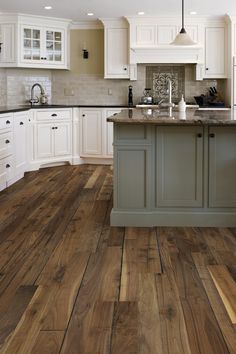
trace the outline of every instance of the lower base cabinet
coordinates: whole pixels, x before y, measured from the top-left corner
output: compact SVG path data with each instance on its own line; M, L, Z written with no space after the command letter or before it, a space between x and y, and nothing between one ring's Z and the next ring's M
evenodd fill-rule
M15 174L20 176L21 175L27 170L27 136L26 137L27 129L27 125L28 113L26 112L15 113L13 118L14 122L14 141L15 169Z
M107 122L106 119L111 116L121 112L121 108L104 109L94 108L85 108L80 110L80 155L84 158L88 157L99 158L113 158L113 123Z
M156 127L156 134L156 207L201 207L203 204L203 127L187 127L183 126L179 127L169 127Z
M227 220L232 223L233 216L236 211L236 126L163 126L126 124L118 123L115 126L114 177L114 218L120 211L122 220L122 212L129 213L126 220L128 226L135 212L143 212L146 218L150 217L149 213L156 213L161 223L167 215L175 217L181 224L185 217L190 216L186 223L191 225L191 220L202 221L198 218L205 213L205 220L202 225L208 225L212 219L216 220L219 212L219 224L227 224ZM220 214L223 210L227 215Z
M210 127L209 132L209 206L214 208L219 207L236 208L236 127L230 126L225 127Z

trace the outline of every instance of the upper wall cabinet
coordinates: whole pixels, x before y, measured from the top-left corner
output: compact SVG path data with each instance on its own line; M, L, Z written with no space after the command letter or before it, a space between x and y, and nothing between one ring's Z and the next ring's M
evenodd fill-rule
M5 63L14 63L15 59L15 32L16 32L15 28L15 24L11 23L0 23L0 41L1 45L0 52L0 66L1 66Z
M136 68L129 65L129 33L128 24L125 19L102 19L104 27L104 79L136 79Z
M0 24L2 47L2 55L0 61L0 67L18 67L37 68L60 69L69 69L69 25L70 21L66 20L61 20L50 18L45 18L36 16L16 15L0 15Z
M205 30L205 78L227 78L226 69L226 57L227 53L226 48L225 31L225 27L206 27Z

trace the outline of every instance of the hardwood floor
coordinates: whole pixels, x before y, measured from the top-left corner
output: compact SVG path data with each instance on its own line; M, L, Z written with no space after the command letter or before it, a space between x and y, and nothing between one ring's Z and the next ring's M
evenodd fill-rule
M236 229L196 228L110 228L109 219L112 203L112 169L108 166L81 165L50 168L26 174L25 178L0 194L0 353L13 354L168 354L186 353L199 354L217 354L236 353L236 326L232 322L220 297L211 274L218 265L232 277L229 282L236 279ZM228 301L231 294L227 293Z

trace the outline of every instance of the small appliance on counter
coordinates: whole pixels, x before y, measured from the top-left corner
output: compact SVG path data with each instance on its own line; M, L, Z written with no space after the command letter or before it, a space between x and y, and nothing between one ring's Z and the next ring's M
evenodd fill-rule
M203 94L199 96L194 96L194 98L196 102L199 106L200 111L201 110L206 109L204 110L215 109L222 109L226 110L230 108L225 107L225 103L224 102L221 94L217 91L216 87L214 87L214 86L209 88L209 92L206 94L205 95Z
M141 102L139 103L144 104L151 104L155 103L153 101L153 97L150 92L151 92L151 89L149 88L145 88L143 92L143 96L141 98Z

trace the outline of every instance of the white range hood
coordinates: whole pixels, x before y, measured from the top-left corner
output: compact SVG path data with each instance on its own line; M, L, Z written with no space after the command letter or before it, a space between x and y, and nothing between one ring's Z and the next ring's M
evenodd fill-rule
M129 42L130 65L141 64L156 64L161 63L172 64L193 64L202 65L204 62L204 40L203 25L202 21L198 22L197 20L187 19L186 24L186 29L191 38L198 44L186 46L172 45L170 44L174 39L182 26L177 17L158 17L154 16L146 17L135 16L133 17L125 17L129 24L129 31L130 35Z
M203 64L203 47L199 46L183 46L163 45L165 46L141 47L130 47L130 64L153 64L158 63L177 64L181 63L186 64Z

